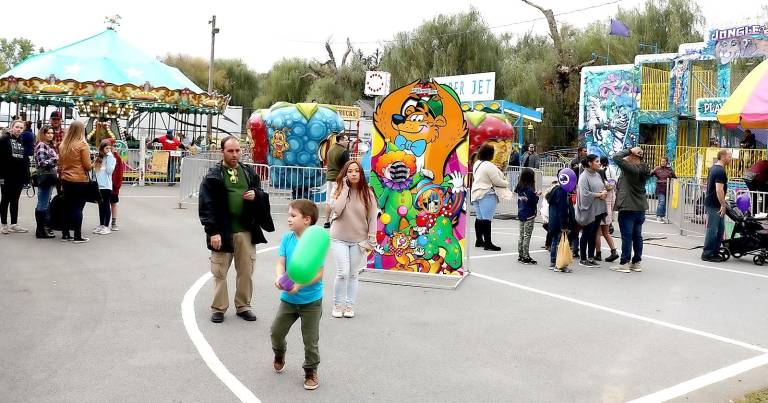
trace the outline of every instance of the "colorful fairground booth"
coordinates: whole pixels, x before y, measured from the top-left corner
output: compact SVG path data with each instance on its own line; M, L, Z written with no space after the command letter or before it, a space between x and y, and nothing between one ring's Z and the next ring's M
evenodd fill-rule
M49 122L51 113L56 110L63 115L62 126L75 119L85 121L88 142L96 146L102 139L113 138L117 141L117 148L127 151L128 143L135 142L136 148L146 143L138 140L164 135L168 129L174 129L176 134L194 139L204 137L207 117L211 115L217 116L227 107L229 96L206 93L177 69L166 65L122 39L112 27L98 34L45 53L31 56L0 77L0 99L8 117L17 116L32 122L38 127ZM138 174L143 177L144 158L137 158L136 164L143 167L130 167L126 175ZM168 156L158 154L168 167Z
M768 34L762 25L745 25L710 30L704 42L680 45L677 53L637 55L634 64L585 67L582 71L579 119L579 127L590 152L600 155L609 155L620 149L636 145L643 146L648 164L656 166L662 157L666 157L680 177L705 177L719 148L733 148L734 162L728 169L730 178L740 178L753 162L766 157L766 135L758 131L756 147L745 149L739 147L746 127L718 122L718 112L746 77L768 54Z
M541 113L509 102L493 100L493 72L484 74L416 80L387 94L377 105L373 116L372 153L370 183L381 211L377 221L376 248L371 254L361 280L442 288L455 288L469 273L467 239L469 176L473 152L484 142L490 142L502 158L496 163L505 167L514 142L520 142L515 129L541 120Z

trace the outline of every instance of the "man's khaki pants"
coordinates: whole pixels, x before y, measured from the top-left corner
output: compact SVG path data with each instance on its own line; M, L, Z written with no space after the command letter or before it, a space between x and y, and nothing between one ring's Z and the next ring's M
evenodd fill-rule
M227 273L234 257L236 276L236 289L234 301L237 313L249 310L253 290L252 277L256 255L254 246L251 242L250 231L233 233L234 253L218 252L212 251L210 259L214 285L214 297L211 307L214 312L224 312L228 309L229 301L227 283Z

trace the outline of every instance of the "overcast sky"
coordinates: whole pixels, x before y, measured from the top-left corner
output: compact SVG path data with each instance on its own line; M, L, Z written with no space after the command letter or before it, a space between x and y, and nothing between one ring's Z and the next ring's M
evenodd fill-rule
M5 16L0 24L0 37L24 37L50 50L98 33L105 28L104 16L118 14L123 18L118 32L126 40L146 50L149 54L159 56L168 53L184 53L208 58L210 50L210 28L207 22L214 13L221 31L216 38L216 58L240 58L256 71L265 72L278 60L288 57L326 59L323 43L328 36L337 42L334 47L338 55L343 54L345 37L367 52L373 51L397 32L411 29L441 13L453 13L468 10L471 5L478 9L494 32L508 32L517 36L530 30L547 33L546 21L519 22L541 17L541 13L518 0L422 0L418 3L412 0L358 1L319 1L287 0L267 2L259 1L136 0L132 2L36 0L29 13L15 13ZM618 7L631 9L645 0L626 0L600 6L611 0L536 0L541 5L554 8L556 14L593 6L598 7L557 17L558 21L583 26L595 20L605 20L616 12ZM708 26L734 25L756 21L763 0L699 0Z

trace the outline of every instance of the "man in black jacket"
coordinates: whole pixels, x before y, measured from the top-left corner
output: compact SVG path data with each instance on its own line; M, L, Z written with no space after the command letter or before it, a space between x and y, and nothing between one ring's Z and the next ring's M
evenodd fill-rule
M199 216L206 234L206 242L211 254L211 269L214 279L214 297L211 307L213 311L211 321L215 323L222 322L229 303L226 278L229 267L234 259L236 273L236 293L234 298L237 315L247 321L253 321L257 319L251 310L250 304L253 290L252 277L256 254L255 244L267 242L261 229L270 232L274 231L274 225L270 214L268 196L261 188L260 179L253 168L239 162L241 151L238 139L233 136L228 136L221 141L223 160L210 169L200 185L199 200Z

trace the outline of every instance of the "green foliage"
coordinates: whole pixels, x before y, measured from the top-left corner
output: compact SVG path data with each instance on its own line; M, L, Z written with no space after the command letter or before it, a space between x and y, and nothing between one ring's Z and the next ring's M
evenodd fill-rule
M257 95L259 90L259 75L249 69L247 65L240 59L219 59L214 61L213 78L213 91L231 96L230 104L236 106L250 106ZM164 63L177 68L203 90L207 90L208 84L208 72L209 64L207 59L180 54L168 54L160 60Z
M472 9L468 12L451 15L440 15L430 21L426 22L412 32L401 32L395 35L394 40L385 46L380 69L392 73L392 89L398 87L419 78L477 73L491 71L500 71L508 49L509 37L505 35L496 35L488 29L488 25L477 10Z
M266 108L279 101L292 102L292 103L308 101L308 93L313 80L311 79L309 67L307 61L299 58L291 58L278 61L264 77L261 83L261 90L258 97L256 97L252 104L254 109Z
M14 38L10 40L4 38L0 38L0 74L4 73L31 55L35 52L35 46L30 40L23 38Z

